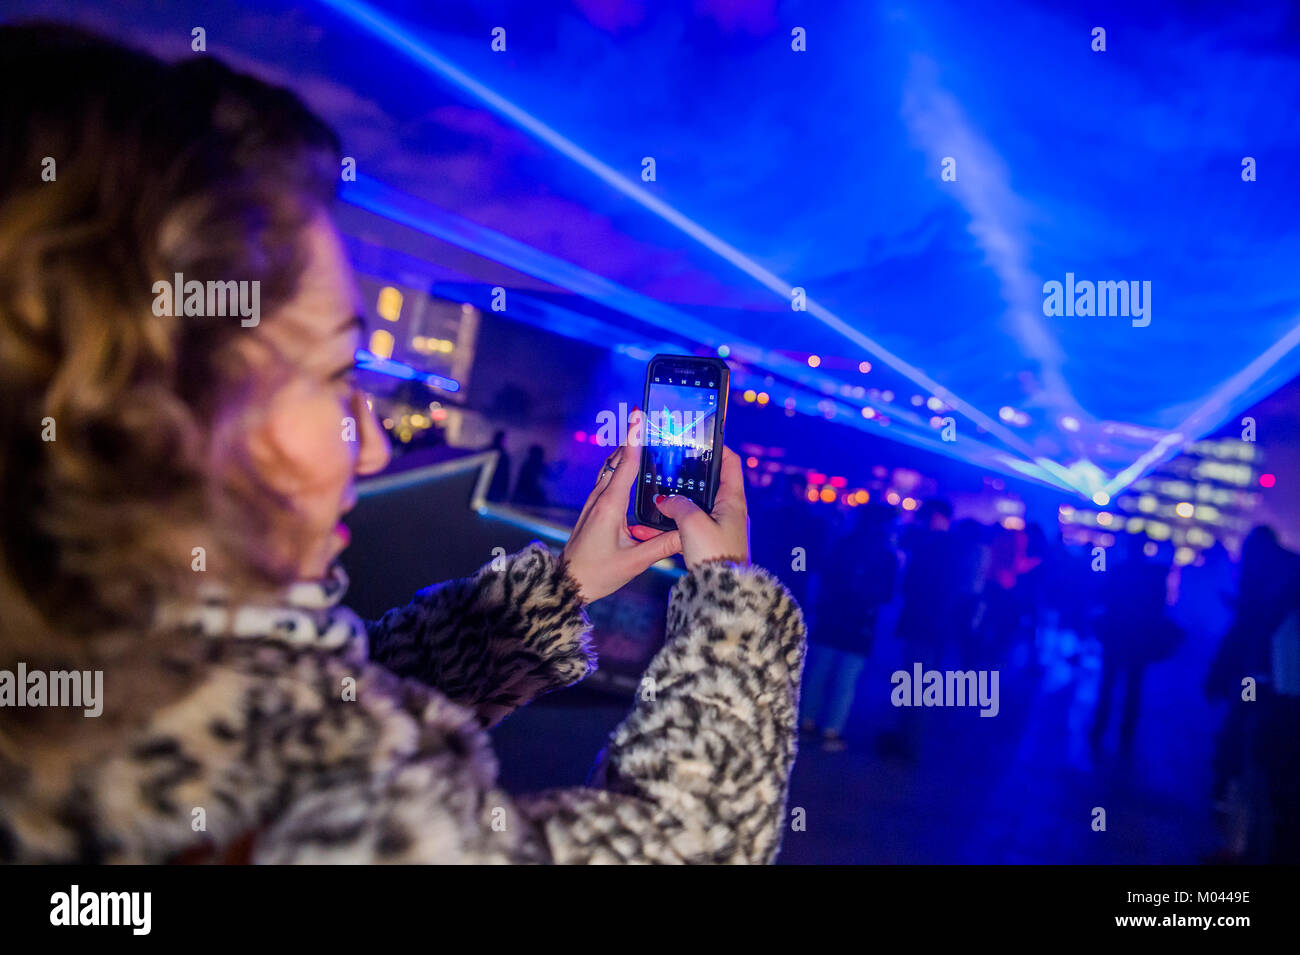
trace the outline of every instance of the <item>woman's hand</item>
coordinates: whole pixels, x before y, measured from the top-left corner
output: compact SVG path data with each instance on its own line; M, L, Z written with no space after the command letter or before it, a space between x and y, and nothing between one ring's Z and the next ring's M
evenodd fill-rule
M629 529L626 518L630 495L639 471L641 436L644 418L640 412L634 412L629 421L628 443L622 446L608 459L564 549L562 557L570 575L579 586L584 603L590 603L616 591L656 562L679 552L683 546L678 531L664 532L641 526L635 528L637 536Z
M706 513L687 497L678 495L656 497L656 505L661 512L676 522L681 541L681 548L687 568L692 569L709 560L725 559L744 564L749 564L749 527L742 469L738 454L724 447L721 468L721 478L712 513Z

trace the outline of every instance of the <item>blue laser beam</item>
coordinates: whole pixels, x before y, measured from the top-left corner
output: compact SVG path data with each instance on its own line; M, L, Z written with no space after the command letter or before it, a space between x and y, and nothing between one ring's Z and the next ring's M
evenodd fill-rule
M375 8L358 0L317 0L458 87L576 163L783 298L790 302L794 286L620 173L577 144L465 72ZM807 313L956 409L1032 462L1035 455L1030 445L996 419L990 417L823 306L808 297ZM1071 483L1071 488L1083 494L1083 488Z
M459 392L461 385L453 379L433 373L424 372L400 361L380 357L365 349L358 349L355 354L358 368L402 380L417 381L438 389L452 393Z

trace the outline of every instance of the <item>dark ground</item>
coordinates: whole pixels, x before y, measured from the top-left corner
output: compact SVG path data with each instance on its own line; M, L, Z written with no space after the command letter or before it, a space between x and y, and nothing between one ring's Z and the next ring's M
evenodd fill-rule
M847 732L849 749L838 753L823 752L817 740L803 738L791 782L790 806L806 809L807 830L785 834L780 863L1199 863L1217 843L1209 805L1210 748L1215 715L1199 696L1208 647L1189 643L1172 659L1148 669L1137 739L1131 758L1117 755L1113 731L1095 759L1086 742L1086 732L1096 694L1099 661L1089 646L1074 647L1070 637L1048 636L1037 665L1005 666L1001 672L1001 710L997 717L981 718L975 709L922 709L923 735L919 758L909 763L877 754L876 735L895 724L898 712L889 705L890 673L903 665L901 644L892 638L881 640L858 684L857 698ZM504 785L515 792L582 783L598 750L631 704L576 688L553 695L509 717L494 733ZM1107 810L1106 832L1092 831L1092 811L1099 805Z

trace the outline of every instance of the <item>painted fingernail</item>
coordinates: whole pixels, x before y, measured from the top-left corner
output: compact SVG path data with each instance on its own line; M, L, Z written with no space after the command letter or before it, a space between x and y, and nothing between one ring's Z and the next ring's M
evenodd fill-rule
M660 494L661 495L656 495L655 499L655 503L658 504L663 502L667 500L667 496Z

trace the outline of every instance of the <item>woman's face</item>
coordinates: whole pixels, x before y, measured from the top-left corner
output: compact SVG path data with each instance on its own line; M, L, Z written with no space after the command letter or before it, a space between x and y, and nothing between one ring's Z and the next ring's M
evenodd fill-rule
M297 296L256 331L296 366L288 372L262 361L263 372L284 377L270 383L274 390L255 416L248 442L252 463L262 481L291 500L297 521L306 528L306 539L286 532L276 535L275 544L286 552L303 579L320 578L349 542L349 533L340 520L355 503L354 478L383 470L390 458L390 445L366 399L356 386L354 362L362 331L360 298L338 234L323 213L310 224L303 239L307 260Z

